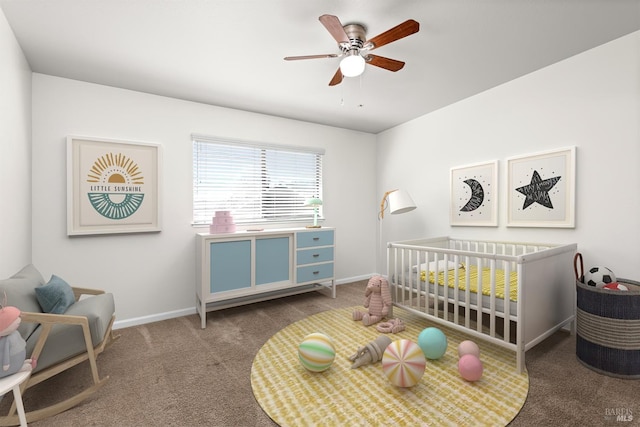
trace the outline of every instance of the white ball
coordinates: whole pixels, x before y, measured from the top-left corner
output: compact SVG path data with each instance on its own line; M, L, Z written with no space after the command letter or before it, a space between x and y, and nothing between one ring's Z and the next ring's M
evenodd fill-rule
M470 340L465 340L460 343L458 347L458 356L461 357L467 354L472 354L479 358L480 356L480 350L477 344Z
M617 280L616 276L609 268L602 266L594 266L589 269L585 272L584 279L584 283L590 286L593 286L597 288L601 288L610 283L616 282Z

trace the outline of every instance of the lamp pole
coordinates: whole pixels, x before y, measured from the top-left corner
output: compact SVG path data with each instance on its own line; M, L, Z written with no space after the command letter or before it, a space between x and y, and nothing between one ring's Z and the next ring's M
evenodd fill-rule
M378 243L378 256L377 269L379 270L379 274L383 275L382 268L385 253L384 248L381 252L380 250L383 241L382 237L383 229L382 224L384 217L384 212L388 204L390 214L401 214L415 209L416 207L415 203L409 194L403 190L396 189L385 192L380 204L380 210L378 214L379 228L377 245Z

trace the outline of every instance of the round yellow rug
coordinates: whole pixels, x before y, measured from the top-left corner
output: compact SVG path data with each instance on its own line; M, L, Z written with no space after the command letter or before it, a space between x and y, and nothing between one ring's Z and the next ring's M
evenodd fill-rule
M352 321L352 311L362 306L327 311L306 318L288 326L271 337L259 350L252 365L251 380L254 397L270 418L281 426L393 426L398 425L435 426L493 426L506 425L517 415L524 403L528 392L529 380L527 373L517 374L515 354L499 347L474 340L479 345L484 369L482 379L472 384L462 379L457 370L457 349L459 342L470 338L457 331L439 326L394 306L394 316L404 320L406 329L400 333L387 335L393 340L404 338L417 342L418 334L427 326L436 326L444 332L449 343L445 356L437 360L428 360L424 375L419 383L411 388L400 388L392 385L382 371L381 362L351 369L352 362L348 359L359 348L381 335L374 326L366 327L359 321ZM336 350L336 358L331 368L321 373L308 372L298 361L298 346L305 336L314 332L320 332L332 337Z

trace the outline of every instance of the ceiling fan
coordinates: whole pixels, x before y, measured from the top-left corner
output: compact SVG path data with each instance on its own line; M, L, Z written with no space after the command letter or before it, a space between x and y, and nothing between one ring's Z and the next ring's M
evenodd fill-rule
M343 26L338 17L326 14L319 17L320 21L338 43L341 53L337 54L328 54L284 57L285 60L297 60L342 57L340 65L328 86L333 86L341 83L344 77L354 77L363 73L366 63L394 72L404 68L404 62L368 53L370 51L415 33L419 31L419 22L410 19L368 40L366 38L366 30L363 25L355 23Z

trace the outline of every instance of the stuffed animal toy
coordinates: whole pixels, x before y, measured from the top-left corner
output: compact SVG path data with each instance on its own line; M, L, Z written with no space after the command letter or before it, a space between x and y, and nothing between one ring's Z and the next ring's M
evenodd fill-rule
M20 314L20 310L12 306L5 306L0 311L0 359L2 366L0 370L0 377L6 377L19 371L32 370L35 366L35 362L30 359L26 359L26 342L17 330L21 322Z
M385 350L392 341L387 335L380 335L379 337L364 346L358 348L356 353L348 358L353 362L351 368L354 369L366 364L374 363L382 359Z
M390 320L386 322L379 323L376 328L379 332L386 333L398 333L405 330L405 326L403 321L399 318L395 318Z
M368 282L365 292L364 308L368 308L368 312L364 313L357 310L353 312L353 320L361 320L365 326L370 326L380 321L389 314L392 303L391 293L388 282L383 276L373 276Z

